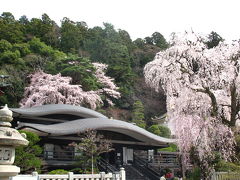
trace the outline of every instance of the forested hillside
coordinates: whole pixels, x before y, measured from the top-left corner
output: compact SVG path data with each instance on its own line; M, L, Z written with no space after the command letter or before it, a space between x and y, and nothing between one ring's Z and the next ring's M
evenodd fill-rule
M132 117L147 122L150 126L152 117L160 115L165 112L165 97L150 90L146 86L143 76L143 68L145 64L152 60L157 52L165 49L169 46L162 34L155 32L151 35L143 39L139 38L133 41L127 31L120 29L116 30L112 24L107 23L103 23L103 27L97 27L89 28L86 22L75 22L66 17L62 19L60 26L50 18L47 14L43 14L41 18L35 18L29 19L25 16L15 20L14 15L9 12L4 12L0 17L0 75L10 75L6 82L12 85L1 89L6 93L0 97L0 105L7 104L11 107L18 107L27 103L30 104L63 103L77 101L76 98L69 100L69 97L76 96L74 88L80 88L82 98L80 104L86 107L92 107L88 102L93 101L88 97L94 97L97 105L97 110L116 118L124 120L131 121ZM52 95L56 100L55 91L58 91L63 97L57 96L58 100L53 102L51 99L46 99L40 102L39 99L44 93L46 97ZM141 105L140 110L133 105L137 103ZM43 85L47 84L48 82L52 82L52 86L48 84L43 90ZM60 87L68 87L72 90L64 90ZM36 93L32 96L31 91ZM30 98L31 102L25 98ZM59 82L55 81L58 77ZM115 105L111 106L113 102Z

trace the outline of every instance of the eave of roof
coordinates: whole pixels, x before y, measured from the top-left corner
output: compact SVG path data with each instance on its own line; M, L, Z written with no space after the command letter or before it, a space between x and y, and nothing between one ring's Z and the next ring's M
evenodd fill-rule
M14 113L14 115L15 117L23 115L24 116L42 116L52 114L69 114L79 116L86 118L108 118L102 114L90 109L85 108L80 106L69 105L65 104L48 104L50 105L37 106L29 108L10 108Z
M21 129L28 128L36 130L42 133L44 132L50 136L61 136L73 134L77 134L83 132L84 132L88 129L100 130L104 130L116 132L128 135L138 140L143 142L147 142L152 144L173 143L175 142L175 140L158 136L143 129L135 125L123 121L103 118L85 118L87 119L82 119L70 121L62 123L47 125L28 123L20 123L18 127L19 128Z

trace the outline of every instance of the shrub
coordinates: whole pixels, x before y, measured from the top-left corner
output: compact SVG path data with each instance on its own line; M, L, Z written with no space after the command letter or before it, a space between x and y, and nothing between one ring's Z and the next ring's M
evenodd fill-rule
M240 172L240 166L237 165L231 162L227 162L222 160L223 161L218 162L216 166L215 167L215 171L220 172L230 172L228 171L236 172Z
M49 174L53 174L51 175L56 174L68 174L69 171L62 169L55 169L57 170L53 170L48 173Z

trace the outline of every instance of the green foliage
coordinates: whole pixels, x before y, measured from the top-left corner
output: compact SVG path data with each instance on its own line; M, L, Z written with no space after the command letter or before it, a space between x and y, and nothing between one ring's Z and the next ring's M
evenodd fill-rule
M41 42L39 38L33 38L29 43L31 51L35 53L37 53L44 56L50 56L53 50L50 46L48 46L43 42Z
M137 123L135 124L140 127L145 129L146 125L144 114L144 107L141 101L139 100L138 100L134 102L133 106L132 121L133 123Z
M116 83L120 88L120 92L121 92L123 99L124 97L125 96L130 95L132 92L133 78L134 76L132 71L130 57L126 46L116 43L109 43L106 50L107 50L105 59L109 65L108 69L107 74L108 75L114 78Z
M54 175L57 174L68 174L69 171L62 169L55 169L57 170L53 170L47 173L50 174Z
M21 24L17 21L16 21L14 17L11 13L7 12L3 12L1 16L0 17L0 39L4 39L11 43L19 43L23 41L24 39L24 35L22 30L23 28Z
M54 50L52 47L47 45L43 42L41 42L39 38L33 38L30 42L29 40L30 49L32 52L43 57L44 59L48 59L47 60L44 65L44 69L46 68L55 66L55 63L60 61L62 59L66 58L66 54L58 50Z
M171 132L169 128L165 126L161 125L153 125L149 127L148 130L149 131L153 133L162 137L170 138L171 134Z
M9 65L5 64L5 65L0 66L0 74L7 75L9 75L9 78L4 81L8 84L10 84L11 85L7 87L2 89L5 93L3 96L0 96L0 104L2 105L7 104L11 107L18 107L18 104L22 97L24 90L25 85L24 81L26 77L26 75L24 71L18 66L14 65Z
M47 62L47 58L41 56L37 54L30 54L24 57L24 61L26 65L30 70L30 71L32 70L43 69Z
M128 51L129 53L132 52L135 47L135 46L132 41L130 37L130 36L127 31L123 30L120 29L118 32L120 37L120 41L123 45L127 46Z
M29 44L25 43L21 43L17 44L14 44L13 46L13 50L15 50L16 52L16 50L20 52L21 56L22 57L27 55L31 53Z
M139 38L137 38L134 42L133 40L134 46L135 44L138 48L142 49L145 45L145 41L143 39Z
M228 171L233 172L240 172L240 166L231 162L227 162L222 160L218 162L215 167L215 171L218 172L230 172Z
M239 134L235 136L236 145L235 148L236 153L236 157L239 161L240 157L240 135Z
M151 37L145 37L145 39L144 39L146 43L146 44L153 45L157 46L158 47L162 50L164 50L168 48L169 46L167 42L166 41L166 40L162 34L158 32L154 32ZM139 40L138 41L139 43Z
M200 180L201 178L201 173L200 168L196 168L198 167L195 168L191 171L186 172L186 177L187 179L185 180Z
M2 52L10 50L12 49L12 44L10 43L6 40L2 39L1 41L0 39L0 53L4 53Z
M161 125L158 126L158 127L161 133L160 132L160 136L168 138L170 138L171 134L171 132L169 128L165 126Z
M30 39L34 37L40 38L40 40L46 44L55 48L59 47L60 39L60 29L54 21L50 19L50 18L47 14L43 14L41 19L36 18L32 18L30 21L26 18L28 17L23 16L19 19L19 23L21 23L24 27L24 32L27 38Z
M172 152L177 152L178 150L178 148L176 144L169 144L169 147L159 149L159 151Z
M208 41L206 43L207 47L210 48L216 47L218 44L224 40L219 34L213 31L209 34L208 39Z
M28 75L39 69L52 74L56 74L60 72L64 75L71 76L74 84L81 83L84 90L95 90L101 86L93 75L94 70L90 62L98 62L107 64L108 68L106 74L115 79L115 82L118 87L122 98L114 102L117 107L130 110L134 102L133 98L134 93L133 84L138 75L142 76L142 67L153 58L157 52L164 48L164 37L159 33L153 33L149 40L149 45L145 40L140 38L133 42L128 32L120 29L116 30L112 24L105 22L103 27L98 27L88 28L86 22L75 22L67 18L63 18L60 28L47 14L43 14L41 18L35 18L29 19L23 15L19 20L15 20L14 16L8 12L3 12L0 18L0 71L12 76L11 81L15 78L16 82L13 81L11 88L8 88L4 96L0 97L0 103L7 103L17 108L20 97L22 97L25 86L28 82ZM79 64L71 65L67 63L70 61L78 61ZM70 53L74 54L73 57Z
M16 155L15 164L21 168L21 173L28 173L32 171L40 171L40 169L42 165L42 161L39 157L42 153L42 148L38 145L37 144L40 140L39 136L31 132L21 131L19 132L21 133L25 133L27 136L27 140L29 141L29 145L27 146L21 146L16 148Z
M21 57L21 54L19 50L12 46L12 44L5 40L0 40L0 63L1 65L6 64L23 64L25 63L20 60L22 59L18 59Z
M75 168L70 170L70 172L73 172L75 174L91 174L91 170L90 165L89 167L84 170L85 169L79 168ZM99 173L99 172L98 168L95 168L95 166L93 170L95 172L93 173L97 173L95 174Z
M51 55L53 59L59 61L57 60L61 60L67 57L67 55L63 52L58 50L54 50Z
M168 44L166 41L166 40L162 34L158 32L154 32L152 35L152 40L153 44L160 48L162 49L160 50L164 50L167 49L169 45Z
M88 58L81 58L78 57L74 58L68 58L58 62L57 64L56 62L56 68L59 73L60 71L63 76L68 76L72 77L72 83L75 84L81 84L83 89L83 90L87 91L91 90L95 90L99 88L100 87L100 83L97 82L97 78L94 76L94 72L97 70L95 68Z
M149 132L153 132L152 133L160 136L161 133L159 128L158 125L153 125L149 127L148 130Z
M104 23L104 28L99 27L95 27L88 30L89 38L84 41L84 49L90 54L90 58L109 65L107 71L107 75L113 77L118 87L120 87L121 97L122 103L118 104L120 106L130 108L129 97L132 93L132 89L134 74L131 67L132 61L130 52L134 46L131 41L130 37L126 31L121 30L120 29L118 33L114 28L114 26L108 23Z
M1 64L17 64L18 62L18 58L20 58L20 52L17 50L13 52L14 51L11 51L7 50L0 54L0 60Z
M85 26L80 22L74 22L70 20L71 19L65 17L61 22L62 22L61 29L61 48L64 52L71 53L80 53L81 49L83 46L84 41L87 30Z
M139 39L136 39L137 42L133 42L139 47L135 49L134 48L133 55L132 54L134 61L132 64L132 65L137 72L141 75L142 73L142 69L148 62L152 61L152 60L158 51L159 52L161 49L155 45L145 44L143 40ZM140 69L137 69L138 68Z

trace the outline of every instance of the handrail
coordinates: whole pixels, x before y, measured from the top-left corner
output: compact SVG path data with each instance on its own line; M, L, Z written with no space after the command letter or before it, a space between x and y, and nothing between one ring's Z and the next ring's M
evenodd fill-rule
M162 153L158 155L151 156L151 160L147 155L136 155L143 160L144 160L153 166L156 165L154 166L165 167L178 167L180 166L179 162L178 155L177 153L173 153L169 154L166 152L164 153L162 155Z
M146 160L140 158L135 155L134 158L134 163L133 165L139 169L139 171L140 169L142 173L148 177L153 180L159 180L160 174L152 169L153 167L150 166Z
M119 171L118 169L105 160L101 158L101 160L100 158L97 162L98 165L102 167L105 172L112 172L113 173Z

